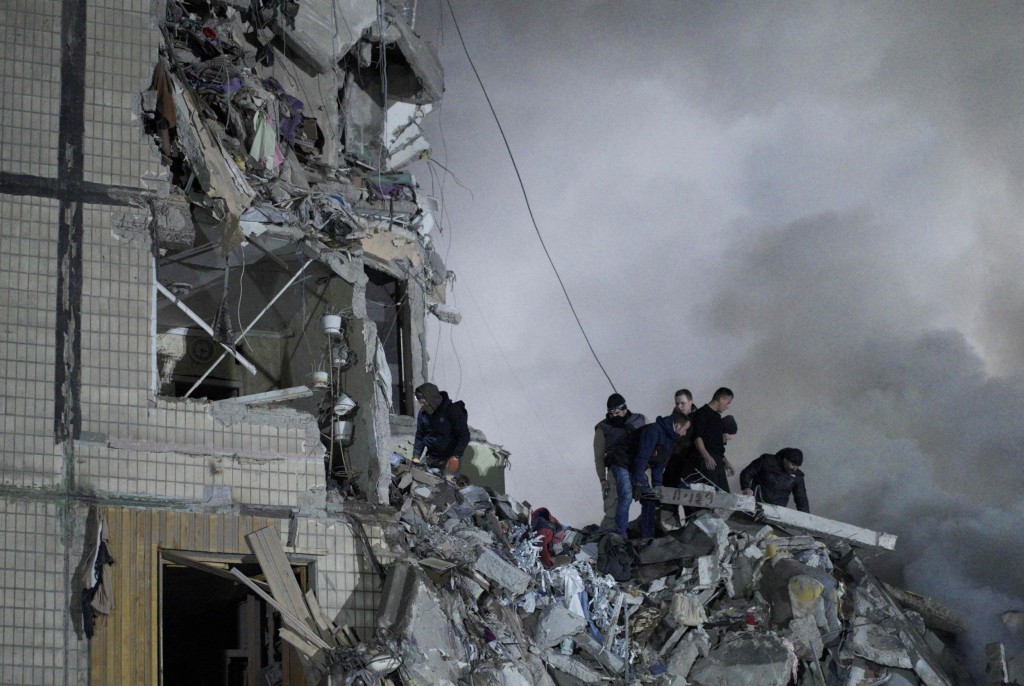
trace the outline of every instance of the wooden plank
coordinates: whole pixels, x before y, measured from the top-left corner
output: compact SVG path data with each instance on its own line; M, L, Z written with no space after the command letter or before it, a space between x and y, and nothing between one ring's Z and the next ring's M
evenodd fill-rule
M149 577L150 592L148 613L150 617L150 635L149 678L147 683L160 684L159 674L161 662L162 648L161 616L159 604L161 599L160 566L158 539L158 518L156 512L149 512L147 517L148 521L149 559Z
M311 615L282 546L278 532L272 527L265 527L246 536L246 540L258 560L276 599L311 630L317 631L316 624Z
M134 625L133 608L133 594L135 593L136 561L133 547L127 540L133 530L134 520L133 511L124 508L121 515L122 531L122 539L126 539L125 552L122 564L125 571L124 591L121 595L122 603L115 603L115 610L121 616L120 627L120 643L122 647L119 668L119 674L126 677L130 681L134 681L134 658L137 651L133 641L133 633L131 629Z
M186 553L175 551L163 550L162 553L163 558L174 563L214 575L232 582L237 583L238 579L225 568L223 569L199 560L195 560ZM249 579L254 583L260 586L265 592L270 593L270 588L266 583L256 580Z
M222 537L223 527L222 529L223 516L214 516L210 518L209 529L210 540L211 549L222 551L226 550L223 543Z
M324 641L313 629L307 627L282 604L266 593L252 580L236 568L232 568L230 573L266 602L276 609L285 621L290 624L295 632L311 643L319 648L330 650L331 646Z
M197 515L193 516L193 550L213 550L210 546L210 522L214 517L210 515Z
M279 633L282 639L283 639L298 650L300 654L308 658L314 658L317 654L319 650L295 633L287 628L280 628Z
M330 642L337 642L334 625L324 612L312 590L306 590L305 599L313 618L319 628L321 637Z
M234 552L239 551L239 538L238 533L240 525L247 517L229 517L224 520L223 532L222 533L224 550Z
M103 685L107 683L107 656L109 649L109 627L97 627L97 631L91 640L90 649L90 670L93 684ZM110 508L99 508L105 518L110 518L111 514ZM114 528L108 520L108 533L113 534Z
M151 561L149 557L150 545L148 534L148 511L134 510L132 540L133 538L136 564L134 573L135 579L135 592L131 600L133 604L134 627L133 638L138 648L138 654L134 656L133 673L133 683L146 684L150 670L150 661L152 657L152 637L150 633L151 619L149 611L151 587L150 582Z

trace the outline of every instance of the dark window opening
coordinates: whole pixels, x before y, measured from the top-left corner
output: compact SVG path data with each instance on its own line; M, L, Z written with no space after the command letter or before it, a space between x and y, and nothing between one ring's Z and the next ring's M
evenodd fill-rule
M401 281L376 270L366 269L368 280L366 294L368 318L376 324L378 337L383 347L391 375L391 398L393 411L398 414L412 415L411 389L408 385L411 375L411 354L409 348L409 311L406 286Z
M206 399L212 401L238 397L242 387L241 382L223 379L207 377L191 393L190 397ZM173 386L173 397L183 397L193 387L200 377L189 377L174 375L171 379Z

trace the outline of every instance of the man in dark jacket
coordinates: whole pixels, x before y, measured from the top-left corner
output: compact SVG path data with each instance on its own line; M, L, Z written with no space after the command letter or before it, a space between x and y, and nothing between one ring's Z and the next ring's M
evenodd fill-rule
M655 518L657 502L655 490L661 486L666 464L678 439L686 433L690 426L690 419L678 411L673 411L672 415L667 417L658 417L656 421L643 427L640 431L638 448L632 466L633 484L641 501L641 535L645 538L653 537L655 532ZM647 476L648 466L651 473L650 483Z
M426 448L425 464L429 467L453 472L457 471L461 458L469 443L468 414L462 401L451 401L447 393L439 390L433 383L425 383L415 389L415 397L422 407L418 414L413 452L413 459L418 460Z
M625 536L630 506L632 502L632 483L629 470L635 449L635 432L647 423L644 415L630 412L622 395L613 392L606 402L607 411L605 419L595 426L594 449L596 470L602 486L604 517L601 523L602 528L614 528L620 535Z
M802 451L794 448L785 448L775 454L763 454L742 470L740 477L741 488L744 494L756 496L757 501L787 508L791 494L798 510L809 513L809 505L806 492L804 474L799 468L803 461Z

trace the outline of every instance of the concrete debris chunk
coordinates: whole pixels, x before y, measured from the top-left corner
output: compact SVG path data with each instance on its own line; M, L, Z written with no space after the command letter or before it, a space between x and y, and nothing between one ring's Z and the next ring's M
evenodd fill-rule
M682 679L684 684L687 676L698 658L709 655L710 649L710 643L706 634L690 631L678 644L673 650L666 664L666 670L669 675Z
M587 626L586 620L583 615L578 614L560 603L553 603L542 610L534 634L535 643L544 647L553 647L559 644L567 637L573 637L582 632Z
M545 662L556 670L579 680L585 684L597 684L605 680L603 674L597 670L590 667L583 661L570 655L565 655L555 652L549 652L544 657Z
M863 617L855 617L853 623L854 628L848 645L855 654L876 663L888 666L910 669L914 666L906 649L899 637L891 635L878 625L871 623Z
M875 532L864 528L792 509L768 504L761 504L763 515L767 520L785 526L797 527L801 529L826 536L839 538L864 546L877 547L889 550L895 550L897 537L891 534Z
M401 639L403 668L419 683L457 683L461 672L459 661L469 659L459 632L455 627L422 572L409 563L399 562L394 565L388 574L382 593L381 605L378 609L377 627Z
M1024 611L1005 611L1000 616L1003 624L1012 631L1019 633L1024 632Z
M1001 686L1009 682L1010 677L1006 660L1005 649L1002 643L990 643L985 646L986 666L986 686Z
M883 584L884 589L904 608L918 613L923 619L926 626L931 629L948 633L961 633L966 629L967 625L966 621L954 611L931 598L895 587L889 584ZM1013 613L1003 613L1004 625L1007 621L1006 616Z
M697 660L687 677L694 686L786 686L794 676L797 660L791 649L786 646L782 639L774 636L749 633L729 634L718 646L712 648L708 656Z
M660 487L659 498L662 503L692 507L745 511L751 513L755 512L755 500L753 496L737 495L716 491L708 491L693 489L681 489L666 487Z
M798 657L806 661L818 661L824 649L824 645L821 632L813 617L806 616L792 620L789 624L787 634L794 646Z
M522 570L503 559L491 549L485 549L475 563L474 568L490 580L496 582L515 595L522 595L527 589L531 580L531 576Z

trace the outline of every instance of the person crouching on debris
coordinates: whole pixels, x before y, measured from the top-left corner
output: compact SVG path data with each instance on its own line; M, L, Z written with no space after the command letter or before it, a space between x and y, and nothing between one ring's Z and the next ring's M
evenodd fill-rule
M655 533L655 520L657 501L656 489L661 486L666 463L678 438L685 435L690 426L690 419L677 410L667 417L658 417L656 421L640 429L638 448L632 466L634 497L641 501L641 534L643 538L652 538ZM649 467L652 477L648 483L647 471Z
M470 440L468 424L468 415L463 401L452 401L446 392L439 390L437 386L431 383L425 383L415 389L415 397L421 406L417 419L412 461L418 462L425 448L426 452L425 464L430 468L443 469L450 474L458 471L461 458Z
M740 476L740 483L743 494L755 496L757 501L787 508L791 494L798 510L809 513L809 505L806 492L804 474L799 468L803 461L803 454L799 449L786 447L775 454L763 454L742 470Z
M595 426L594 449L596 470L602 487L604 514L601 527L607 529L614 528L620 535L625 536L632 499L632 481L630 475L630 468L636 446L636 432L647 423L644 415L630 412L622 395L614 393L607 398L605 419Z

